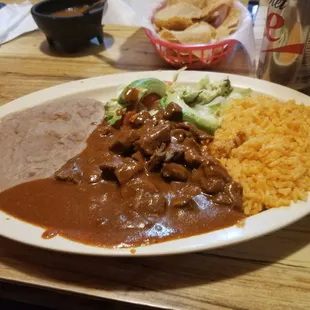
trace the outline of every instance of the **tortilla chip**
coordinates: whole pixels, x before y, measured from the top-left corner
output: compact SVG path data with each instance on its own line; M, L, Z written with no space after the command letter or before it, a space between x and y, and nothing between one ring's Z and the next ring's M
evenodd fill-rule
M156 20L154 21L156 26L161 29L161 28L165 28L171 30L180 30L180 31L184 30L193 24L193 21L190 19L178 17L174 17L167 20Z
M204 22L200 22L200 23L193 24L192 26L183 31L171 31L166 29L160 32L160 37L165 40L172 42L176 42L182 44L203 44L210 43L211 39L215 36L216 33L214 28L210 25L209 24Z
M237 29L237 27L235 28L230 28L230 29L225 27L221 27L220 25L220 27L216 29L216 35L215 37L216 41L219 41L225 38L234 33Z
M201 10L198 8L188 3L179 3L174 5L165 7L165 8L157 12L154 17L154 22L157 27L161 28L165 28L171 30L183 30L187 28L193 24L192 19L196 19L200 18L201 14Z
M239 9L237 8L231 8L231 9L227 17L224 21L221 26L225 27L230 28L238 27L241 15L241 13Z
M208 23L209 23L216 28L218 28L224 21L227 17L229 13L231 8L226 5L223 5L219 7L218 10L214 12L212 16L208 18Z
M212 1L208 1L208 3L206 7L202 10L202 14L201 17L206 20L212 19L213 15L218 11L219 11L222 6L226 7L227 14L229 10L233 5L233 0L214 0ZM222 19L224 20L226 16Z
M177 16L180 17L193 19L191 18L200 18L201 14L202 11L200 9L189 3L180 3L170 6L166 6L166 7L158 11L155 16L155 19L167 19Z
M206 7L208 0L168 0L167 5L169 6L180 3L188 3L201 9L204 9L202 8Z
M183 44L201 44L210 43L211 39L216 35L215 29L209 24L205 22L199 22L201 23L196 23L191 26L181 33L177 34L177 39Z
M221 26L216 29L216 40L218 41L230 35L235 32L238 28L239 23L241 15L241 14L240 10L236 8L232 8L229 13L227 17L224 21Z
M163 30L158 33L160 34L158 34L160 38L166 41L172 42L175 43L179 43L176 38L172 32L172 31L165 29L163 29Z

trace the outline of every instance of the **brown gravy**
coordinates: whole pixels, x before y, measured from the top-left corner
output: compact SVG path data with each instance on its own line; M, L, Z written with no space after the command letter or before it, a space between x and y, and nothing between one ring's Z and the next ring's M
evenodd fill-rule
M37 180L21 184L0 193L0 209L13 216L46 229L43 238L51 238L58 234L64 237L87 244L109 247L129 247L149 244L201 234L233 225L246 217L241 210L242 192L240 185L233 181L217 160L207 154L202 154L202 145L212 138L191 124L180 122L178 107L171 105L165 110L161 110L153 117L146 111L135 113L131 112L131 117L118 129L103 123L98 126L88 138L85 150L70 160L51 178Z

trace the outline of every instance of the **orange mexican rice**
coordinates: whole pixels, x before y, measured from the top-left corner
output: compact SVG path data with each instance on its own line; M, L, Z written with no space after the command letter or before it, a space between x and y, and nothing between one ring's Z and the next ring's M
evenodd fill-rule
M229 105L224 113L220 129L216 130L214 141L210 146L211 151L229 171L233 178L241 183L244 192L243 211L248 215L255 214L265 209L290 205L292 201L307 200L310 189L310 106L298 105L293 101L284 102L265 96L256 96L258 97L235 100Z

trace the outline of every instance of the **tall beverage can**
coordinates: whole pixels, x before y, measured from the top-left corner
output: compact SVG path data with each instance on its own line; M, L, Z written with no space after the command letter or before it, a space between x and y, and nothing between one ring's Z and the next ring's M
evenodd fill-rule
M310 87L310 0L270 0L268 10L264 34L259 60L257 75L260 78L297 89L302 89Z

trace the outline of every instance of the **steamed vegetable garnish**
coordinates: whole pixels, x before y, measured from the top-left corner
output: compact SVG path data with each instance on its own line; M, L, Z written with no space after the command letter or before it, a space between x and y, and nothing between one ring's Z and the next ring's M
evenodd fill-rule
M189 105L195 104L197 101L201 92L202 91L193 91L191 92L187 90L185 90L182 95L182 99Z
M130 104L131 103L129 99L127 97L128 93L131 89L135 89L137 93L137 97L135 101L140 102L142 98L151 93L156 94L162 97L166 95L167 87L166 83L158 79L154 78L145 78L143 79L135 80L127 86L124 89L120 95L118 99L118 101L121 105L126 106Z
M120 105L116 99L113 99L111 100L105 104L105 115L109 124L112 125L114 125L117 121L121 119L123 114L126 110L122 105Z
M181 73L187 69L187 67L185 66L178 70L174 73L172 83L178 82L176 81L178 80L180 73Z
M198 127L207 131L212 134L218 126L220 122L220 119L217 114L206 106L200 105L198 110L187 105L183 99L176 93L170 95L161 99L160 106L163 108L167 107L170 102L176 103L178 105L182 108L183 120L194 124Z
M200 90L196 90L189 86L179 85L175 84L170 86L167 91L167 96L171 95L172 94L177 93L180 97L186 104L191 105L196 103L199 95L201 92Z
M163 108L172 102L177 104L182 108L183 120L190 122L207 131L212 134L220 124L223 111L227 104L233 99L243 98L251 93L250 89L235 91L231 85L229 78L223 80L212 82L207 74L195 85L186 85L178 82L179 75L187 68L182 68L174 73L171 83L154 78L145 78L133 81L122 90L117 100L111 101L106 109L106 113L109 123L112 124L121 119L123 114L128 110L138 110L136 111L147 110L153 117L157 112L158 108ZM158 107L158 100L160 103Z
M201 104L207 104L219 96L223 97L227 97L232 93L233 89L230 82L228 78L224 80L218 81L212 83L207 75L201 79L195 87L180 85L176 84L179 74L185 69L183 68L176 72L173 80L173 84L168 88L168 93L172 93L177 92L180 96L186 103L191 105L196 103Z
M244 89L234 92L233 92L226 98L230 100L235 99L241 99L245 97L250 96L252 92L252 89L250 88L246 88L248 89Z
M201 81L199 81L197 86L199 90L206 89L208 88L210 83L211 83L210 80L209 76L207 75L204 76L204 77L199 80Z
M219 81L212 83L208 83L204 85L204 88L202 88L200 93L197 99L198 103L203 104L207 104L219 96L226 97L230 95L233 90L229 79L224 79L226 80Z

